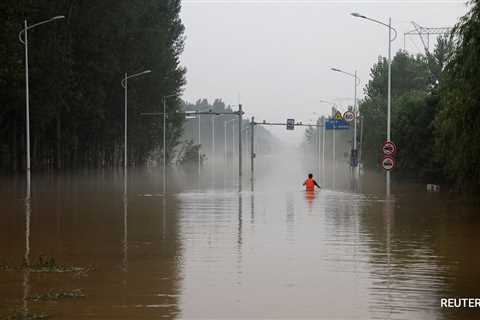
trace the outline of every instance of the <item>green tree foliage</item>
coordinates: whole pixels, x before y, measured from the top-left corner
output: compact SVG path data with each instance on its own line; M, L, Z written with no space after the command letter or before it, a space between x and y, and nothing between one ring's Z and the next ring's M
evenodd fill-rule
M438 88L441 83L442 73L447 59L450 43L445 37L439 37L435 51L431 54L413 56L403 51L399 51L392 60L392 99L391 122L391 138L398 146L397 163L398 171L406 175L413 175L417 177L430 178L437 177L441 169L441 164L435 156L433 128L433 122L439 108ZM388 64L386 58L380 58L371 71L371 79L364 90L366 95L360 106L360 111L364 121L364 138L363 155L364 163L369 167L378 167L382 156L380 148L386 137Z
M25 107L24 46L17 40L25 17L30 25L57 15L66 15L65 19L29 30L30 93L32 164L33 168L45 168L110 167L120 165L123 155L124 92L120 82L126 71L130 74L150 68L152 73L141 78L133 79L128 83L128 112L129 164L140 165L161 149L162 117L140 117L141 112L161 112L162 96L174 94L178 97L185 82L185 70L180 66L179 59L184 43L184 27L179 17L180 0L157 1L151 0L106 0L97 2L65 0L52 2L44 0L28 1L4 0L0 5L1 26L0 31L0 84L3 91L0 97L0 166L3 170L14 171L25 166ZM174 97L168 99L167 153L170 160L181 135L183 117L177 114L181 101Z
M223 159L226 153L228 159L236 155L238 148L238 115L234 114L231 115L225 114L213 116L209 115L200 115L200 142L201 152L205 152L207 156L206 160L213 158L213 140L215 140L215 157L219 159ZM238 110L237 107L227 106L222 99L215 99L212 104L206 99L199 99L194 103L184 102L183 108L187 111L196 111L203 112L207 111L218 112L234 112ZM260 125L255 125L255 146L257 154L265 154L271 152L279 142L266 128ZM192 140L198 144L198 118L186 121L183 139ZM250 126L250 120L244 118L242 122L242 130L243 152L247 153L250 152L250 140L248 135L248 131ZM232 148L232 125L234 126L233 136L235 144ZM225 151L225 132L227 139L227 147ZM227 129L224 128L227 123Z
M198 167L198 165L202 165L205 160L205 155L200 153L200 149L201 145L197 144L194 144L193 140L189 140L184 142L177 156L177 164L187 168L191 168ZM200 164L199 162L200 159Z
M458 187L472 187L478 189L480 185L480 169L479 165L480 153L480 144L479 140L480 132L480 77L480 1L473 0L469 13L461 19L454 29L452 35L454 43L454 48L444 72L444 82L441 88L441 109L435 122L436 146L438 150L438 155L445 163L445 172L452 182L456 183Z

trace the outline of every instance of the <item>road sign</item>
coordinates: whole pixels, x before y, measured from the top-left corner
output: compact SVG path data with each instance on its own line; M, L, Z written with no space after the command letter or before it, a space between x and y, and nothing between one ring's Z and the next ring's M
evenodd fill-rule
M383 145L382 146L382 151L384 156L392 156L396 154L397 149L395 144L391 141L385 141Z
M344 120L340 120L328 119L325 123L325 129L328 130L336 129L337 130L342 130L349 129L350 127L348 123Z
M335 116L335 120L344 120L341 113L339 112L341 111L336 111Z
M286 129L289 130L294 130L295 123L295 119L287 119L286 125Z
M384 169L388 171L394 168L395 166L395 161L393 157L389 156L385 156L382 161L382 166Z
M346 111L343 115L343 119L348 122L350 122L354 120L355 116L353 112L351 111Z

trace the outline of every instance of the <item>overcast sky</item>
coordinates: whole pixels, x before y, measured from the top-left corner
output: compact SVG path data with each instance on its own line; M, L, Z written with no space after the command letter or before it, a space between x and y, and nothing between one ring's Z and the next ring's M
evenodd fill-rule
M392 54L404 46L404 33L413 29L410 20L426 27L451 27L468 11L464 1L367 1L275 0L183 0L181 17L186 28L186 40L182 63L187 69L184 99L193 102L201 98L213 99L221 97L228 105L242 103L248 117L255 116L255 120L280 121L290 118L305 122L316 117L313 113L328 114L331 106L320 103L321 99L339 102L345 105L353 103L354 87L353 78L331 71L330 67L336 67L352 73L357 70L362 83L359 88L359 94L363 95L363 88L369 77L369 70L379 55L387 56L388 42L388 28L351 16L350 12L356 12L388 23L388 17L392 16L392 24L398 31L399 35L392 48ZM283 139L292 142L299 142L303 135L303 129L288 132L282 127L270 128L271 132ZM406 49L413 53L421 52L422 45L418 37L406 37Z

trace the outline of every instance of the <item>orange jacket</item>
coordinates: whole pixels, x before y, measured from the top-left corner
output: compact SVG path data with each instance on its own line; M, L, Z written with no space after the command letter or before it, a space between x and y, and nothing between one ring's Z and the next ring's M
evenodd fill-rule
M306 185L306 190L309 191L313 191L316 184L316 183L313 178L308 178L304 183L305 187Z

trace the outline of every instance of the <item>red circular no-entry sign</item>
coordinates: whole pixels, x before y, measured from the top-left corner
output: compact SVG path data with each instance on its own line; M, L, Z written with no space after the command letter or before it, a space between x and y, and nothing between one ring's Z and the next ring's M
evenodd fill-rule
M395 144L391 141L385 141L383 145L382 146L382 151L384 156L392 156L396 154L397 148Z
M394 168L395 166L395 161L393 157L389 156L385 156L382 161L382 166L384 169L388 171Z

